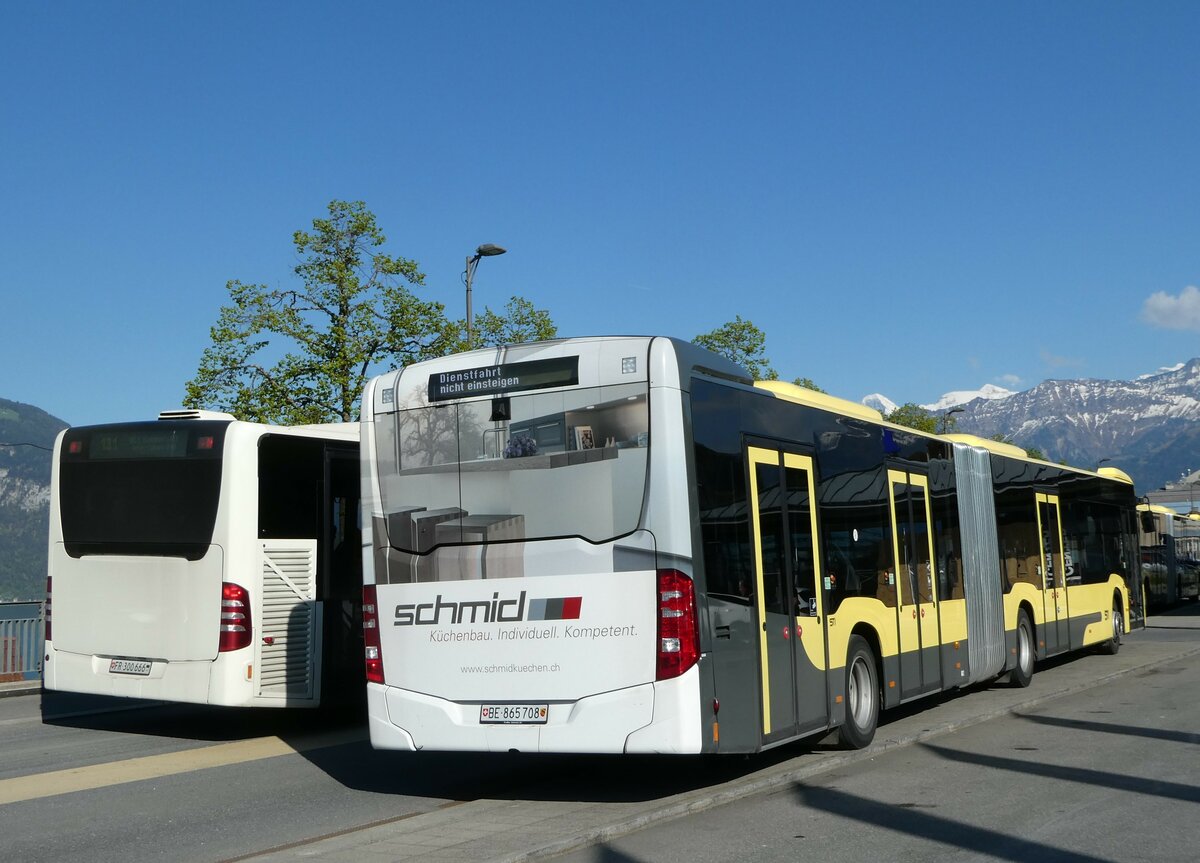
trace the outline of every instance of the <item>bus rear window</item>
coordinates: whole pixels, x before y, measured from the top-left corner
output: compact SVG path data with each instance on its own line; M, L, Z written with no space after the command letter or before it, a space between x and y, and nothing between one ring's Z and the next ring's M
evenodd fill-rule
M218 503L226 422L146 422L142 423L68 429L65 435L60 455L58 500L65 546L69 555L148 555L182 557L193 560L203 557L212 541Z
M378 416L376 429L379 474L390 546L420 555L437 546L579 536L592 542L604 542L636 530L640 519L648 465L649 431L648 386L638 383L428 405Z

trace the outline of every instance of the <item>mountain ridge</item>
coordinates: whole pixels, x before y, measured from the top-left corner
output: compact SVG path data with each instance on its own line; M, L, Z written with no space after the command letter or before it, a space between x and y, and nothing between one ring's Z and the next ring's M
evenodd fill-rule
M0 540L0 600L28 600L44 598L45 584L52 447L58 432L68 424L35 406L0 398Z
M1129 473L1140 493L1153 490L1200 466L1200 357L1129 380L1083 379L1048 379L1025 391L996 395L1002 389L995 386L990 397L983 397L978 390L945 394L938 402L923 407L934 412L960 408L954 417L956 430L985 437L1001 435L1023 447L1040 449L1048 459L1086 467L1095 467L1103 461ZM875 394L862 400L866 403L885 397Z

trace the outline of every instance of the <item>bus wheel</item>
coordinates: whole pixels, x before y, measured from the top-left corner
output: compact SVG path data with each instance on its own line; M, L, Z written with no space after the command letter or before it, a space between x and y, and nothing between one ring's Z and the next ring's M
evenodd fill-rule
M846 716L839 730L839 744L845 749L862 749L872 742L878 722L880 707L880 692L874 653L865 639L855 634L850 639L846 667Z
M1124 633L1124 617L1119 602L1114 602L1114 606L1112 612L1112 638L1100 646L1100 652L1109 655L1114 655L1118 653L1121 645Z
M1009 681L1010 685L1019 688L1027 687L1030 683L1033 675L1035 659L1033 628L1026 611L1022 609L1018 614L1016 635L1017 645L1017 664L1010 672Z

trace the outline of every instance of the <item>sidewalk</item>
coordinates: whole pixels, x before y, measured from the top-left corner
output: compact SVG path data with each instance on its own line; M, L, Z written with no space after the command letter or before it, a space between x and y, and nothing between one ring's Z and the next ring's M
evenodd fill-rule
M0 683L0 698L12 696L31 694L37 693L41 691L42 684L40 678L32 680L23 680L12 682Z
M441 863L511 863L540 859L622 836L656 823L783 787L820 773L926 739L1200 653L1200 632L1174 641L1154 639L1140 631L1129 636L1117 657L1084 653L1040 667L1026 690L984 685L961 693L949 693L886 715L871 747L854 753L827 749L804 751L728 781L661 798L624 802L488 799L448 804L437 810L401 818L382 824L243 858L261 863L302 860L356 863L363 861L437 861ZM1200 616L1155 618L1166 629L1200 629ZM664 756L664 769L674 760Z

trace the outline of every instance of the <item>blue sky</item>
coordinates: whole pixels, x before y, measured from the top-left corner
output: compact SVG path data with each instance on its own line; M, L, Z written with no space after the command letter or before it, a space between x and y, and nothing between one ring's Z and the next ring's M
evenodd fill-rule
M478 3L106 3L0 4L0 397L35 404L74 424L148 418L179 403L233 279L276 286L294 285L292 231L309 227L331 199L362 200L376 213L392 253L416 259L428 276L424 294L463 314L462 262L480 242L506 246L509 254L482 262L475 281L476 311L520 293L551 312L563 335L651 332L692 338L740 315L766 331L768 357L784 377L809 376L832 393L854 399L879 391L896 401L933 402L945 391L997 384L1020 390L1049 377L1129 378L1200 355L1200 51L1200 5L1193 3Z

